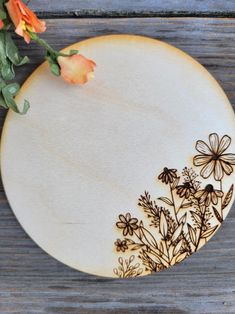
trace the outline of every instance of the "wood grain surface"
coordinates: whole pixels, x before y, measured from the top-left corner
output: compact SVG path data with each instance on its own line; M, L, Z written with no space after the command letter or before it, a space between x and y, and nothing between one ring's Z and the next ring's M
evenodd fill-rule
M147 277L131 280L106 279L88 275L71 269L56 261L41 250L24 232L15 218L8 204L1 184L0 193L0 313L18 313L22 314L41 313L152 313L166 314L207 313L235 313L235 211L233 207L222 227L211 241L200 251L181 264L167 271ZM120 33L132 33L149 36L163 40L184 50L201 62L217 79L223 87L233 105L235 105L235 19L205 18L127 18L123 19L47 19L48 31L43 36L56 48L60 48L85 38L98 35ZM33 44L29 47L25 46L20 39L17 39L23 54L28 54L32 59L31 64L25 67L23 71L18 74L19 81L23 81L43 59L42 50ZM2 126L5 114L5 110L0 110L0 125ZM224 1L230 3L229 8L233 7L234 1ZM64 9L62 2L58 8ZM75 4L75 1L70 1L70 5ZM214 1L203 1L208 4ZM40 1L34 1L35 6ZM156 1L141 1L152 3Z
M184 1L180 0L122 0L117 1L113 0L101 0L89 1L79 0L61 1L58 6L58 1L52 0L35 0L30 2L31 8L45 16L49 15L66 16L106 16L144 16L166 16L173 15L189 16L187 15L195 16L199 15L230 16L235 14L235 2L232 0L188 0Z

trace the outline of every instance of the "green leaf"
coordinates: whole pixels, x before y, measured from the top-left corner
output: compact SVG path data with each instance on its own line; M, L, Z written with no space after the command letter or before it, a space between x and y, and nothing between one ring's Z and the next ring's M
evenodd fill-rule
M8 108L12 109L15 112L22 115L26 114L30 106L29 102L26 100L24 101L24 105L22 110L19 109L14 99L14 97L17 93L19 89L19 85L15 83L11 83L13 84L6 85L2 90L2 94L6 104Z
M6 53L6 32L4 31L0 31L0 72L4 80L12 80L15 76L13 65L9 62Z
M73 50L75 49L71 50L70 50L69 54L70 56L75 55L79 53L79 50Z
M5 8L5 4L6 0L0 0L0 19L4 20L5 19L7 18L6 9Z
M49 63L51 71L55 76L60 76L61 73L60 68L60 67L57 62L56 58L55 58L49 54L46 57L46 59Z
M6 84L3 79L0 78L0 90L1 92L2 88L6 86Z
M20 85L16 83L12 83L8 85L7 84L7 89L9 92L13 97L16 96L16 95L18 92L20 88Z
M14 68L13 67L11 63L6 59L4 63L1 64L1 74L4 80L12 80L15 76Z
M3 9L1 3L0 5L0 19L2 20L6 19L7 16L6 13Z
M5 49L5 33L7 32L1 31L0 32L0 63L2 64L6 63L6 58L7 60Z
M27 113L30 107L30 105L29 101L25 99L24 102L23 110L21 111L21 115L23 115Z
M20 56L19 53L18 49L9 33L6 33L5 36L5 53L6 55L12 63L16 66L20 66L26 64L29 60L29 58L27 56L23 57Z
M55 63L54 63L50 65L51 71L55 76L60 76L61 73L59 65Z
M55 58L51 58L53 57L49 54L47 54L45 58L49 63L49 64L53 64L55 62L54 59Z

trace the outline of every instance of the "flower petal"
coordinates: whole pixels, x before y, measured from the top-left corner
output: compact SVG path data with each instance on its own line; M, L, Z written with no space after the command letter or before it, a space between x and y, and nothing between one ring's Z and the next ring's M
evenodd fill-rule
M203 141L199 140L198 142L197 140L196 146L196 150L202 154L209 155L213 154L212 153L212 152L207 144Z
M219 144L219 139L218 134L214 133L212 134L210 134L209 137L210 144L212 152L217 154L218 152L219 146L220 142Z
M0 30L4 27L4 23L0 18Z
M211 201L211 193L208 193L205 201L205 205L208 206L210 205Z
M128 223L131 219L131 215L132 214L128 213L126 215L126 220Z
M119 220L124 223L126 223L126 217L125 219L124 215L119 215Z
M212 158L212 156L211 155L207 156L209 155L196 155L193 160L194 165L197 166L201 166L206 164L210 162Z
M201 198L202 196L205 192L205 190L200 190L196 192L194 196L196 197L194 198Z
M227 175L230 175L233 171L233 169L231 165L225 162L221 161L221 164L224 171Z
M139 228L137 224L132 224L131 226L133 230L137 230Z
M10 17L16 28L18 26L21 20L21 14L16 2L11 0L6 3L5 4L6 7L9 15L10 15Z
M203 178L206 179L211 175L214 170L215 165L215 161L213 160L211 160L208 164L203 167L200 173Z
M164 181L167 185L169 181L169 176L166 174L164 174L163 179L163 183Z
M123 235L126 236L128 235L128 227L125 227L123 231Z
M66 82L73 84L83 84L87 82L91 77L89 74L94 72L96 64L93 61L86 58L82 55L81 54L77 54L69 57L67 57L59 56L58 59L57 59L61 69L61 75Z
M220 160L216 160L215 162L214 173L214 177L216 181L220 181L222 179L224 174L222 166Z
M231 143L231 139L228 135L224 135L221 140L219 145L218 154L222 154L230 145Z
M223 192L219 190L215 190L214 192L216 195L216 196L220 198L223 197L224 193Z
M29 31L37 33L41 33L45 31L46 27L45 22L42 21L38 19L34 12L31 11L26 4L25 4L20 0L9 0L5 5L12 21L15 26L16 30L16 33L23 37L27 43L29 43L31 38L29 34Z
M122 229L126 227L126 223L122 222L117 222L116 225L118 228Z
M126 227L128 228L128 232L131 237L133 234L133 230L130 226Z
M129 224L136 224L138 221L138 219L136 218L131 218L129 222Z
M220 160L221 160L225 162L230 164L235 165L235 154L224 154L220 156Z
M211 195L211 199L213 204L216 205L218 204L218 198L215 192L212 192Z

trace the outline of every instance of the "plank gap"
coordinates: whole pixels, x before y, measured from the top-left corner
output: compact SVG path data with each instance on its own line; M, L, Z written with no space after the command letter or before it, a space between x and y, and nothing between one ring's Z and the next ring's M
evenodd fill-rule
M160 17L171 18L171 17L178 18L176 17L183 18L181 17L188 18L235 18L235 11L223 12L219 11L207 12L200 11L202 12L177 11L157 11L159 12L151 11L114 11L92 10L76 10L72 11L67 11L69 12L61 11L54 12L48 11L40 11L36 12L38 17L45 19L78 18L121 18L147 18Z

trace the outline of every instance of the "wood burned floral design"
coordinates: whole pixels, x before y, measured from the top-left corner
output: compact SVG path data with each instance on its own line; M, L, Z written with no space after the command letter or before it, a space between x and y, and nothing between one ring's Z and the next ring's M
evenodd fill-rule
M125 240L123 240L117 239L115 243L114 243L116 247L116 251L119 252L121 251L124 252L128 249L127 241Z
M224 176L224 174L229 175L233 172L233 165L235 165L235 154L225 153L231 143L231 139L228 135L224 135L220 141L218 134L214 133L209 135L209 144L208 144L201 140L197 141L196 146L196 150L201 154L194 157L194 165L197 166L203 166L203 167L200 173L203 178L208 179L213 173L215 181L220 181Z
M139 197L138 204L139 208L145 213L148 219L148 224L134 217L128 212L125 214L120 214L116 226L122 234L125 239L117 239L115 243L116 251L125 254L132 252L131 256L125 260L120 256L118 260L119 266L114 269L114 274L118 277L123 278L136 277L145 274L149 274L153 272L158 272L182 261L205 244L215 233L223 221L224 217L224 211L232 200L234 187L232 184L228 191L223 191L223 180L233 172L235 163L235 154L226 152L231 143L231 138L226 134L220 139L217 133L209 134L209 144L201 140L196 142L195 148L200 154L193 157L193 163L195 167L202 167L200 175L196 174L196 169L185 167L181 173L176 169L165 167L159 175L157 175L157 180L161 182L169 188L169 194L155 199L151 197L150 193L146 191ZM132 263L138 257L138 263ZM207 181L212 179L212 183Z
M119 265L118 267L114 269L114 273L117 277L122 278L127 278L136 277L140 276L143 272L143 270L140 266L140 263L134 263L135 257L133 254L129 259L125 259L125 260L121 257L119 257L118 261Z

